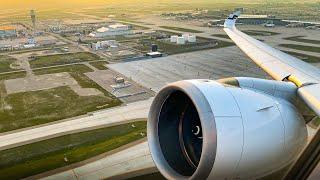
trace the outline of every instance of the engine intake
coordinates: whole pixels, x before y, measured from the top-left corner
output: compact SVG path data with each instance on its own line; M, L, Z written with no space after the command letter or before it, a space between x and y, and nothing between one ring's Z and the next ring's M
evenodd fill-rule
M213 119L214 117L209 105L205 98L195 86L193 86L187 82L181 81L174 85L168 86L165 88L158 94L153 102L149 116L148 133L152 136L148 136L149 146L153 151L155 153L153 157L155 161L159 162L159 166L168 173L169 177L175 179L183 176L187 177L196 174L200 177L206 178L210 171L206 166L212 166L214 161L215 156L214 152L216 147L215 142L216 137L215 126ZM207 143L203 143L204 136L206 136L212 140ZM205 123L206 127L201 126ZM204 156L207 158L200 158ZM198 168L199 166L204 168Z
M151 106L148 124L148 139L151 155L159 171L168 179L208 179L215 178L219 179L232 178L253 178L260 177L285 167L290 164L306 143L306 128L303 119L292 104L285 99L273 96L269 94L239 87L241 83L233 83L237 86L232 86L209 80L189 80L172 83L163 88L156 96ZM289 92L287 88L282 88L285 92Z

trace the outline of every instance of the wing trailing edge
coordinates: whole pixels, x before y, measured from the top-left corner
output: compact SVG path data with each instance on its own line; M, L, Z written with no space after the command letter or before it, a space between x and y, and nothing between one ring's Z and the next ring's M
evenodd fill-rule
M320 117L320 70L312 65L292 56L274 48L242 32L236 28L236 21L239 16L238 12L229 15L224 24L224 30L226 33L244 53L273 78L276 80L283 81L285 80L293 82L298 88L297 93L316 114Z

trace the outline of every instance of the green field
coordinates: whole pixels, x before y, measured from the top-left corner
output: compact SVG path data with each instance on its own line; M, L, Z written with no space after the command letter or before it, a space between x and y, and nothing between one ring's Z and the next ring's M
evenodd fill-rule
M204 18L214 19L214 17L221 18L226 18L236 7L245 7L243 14L269 14L281 19L286 19L312 21L316 22L320 20L318 16L320 4L318 0L306 0L302 1L294 0L279 1L273 0L269 1L261 0L246 0L236 1L224 0L214 1L210 0L186 1L182 1L162 0L162 2L146 0L131 0L124 3L121 1L81 1L71 0L67 1L57 0L50 0L50 2L44 4L34 0L35 1L19 1L19 3L3 3L2 8L6 14L6 16L1 16L0 21L6 19L9 21L16 21L22 19L25 21L30 21L29 12L25 7L32 7L37 10L37 16L40 20L57 19L80 19L84 17L77 14L68 13L74 11L103 18L113 14L116 18L136 20L142 15L155 14L176 12L181 14L181 11L189 11L191 14L194 9L205 9L209 11L208 14L205 14Z
M61 65L75 63L87 61L101 60L101 58L97 55L87 52L78 52L78 53L58 54L58 55L38 56L33 60L30 61L30 66L33 68L47 67L50 66Z
M57 73L64 72L68 72L78 83L81 87L86 88L93 88L97 89L105 94L106 96L111 97L114 99L114 103L116 104L120 104L120 101L116 99L115 98L112 94L104 89L96 83L86 76L83 74L87 72L92 72L93 70L86 66L81 64L77 64L75 65L71 65L59 67L56 67L44 69L35 70L34 72L36 75L47 74Z
M41 173L50 170L69 165L98 155L104 153L142 138L146 136L146 121L143 119L139 119L140 121L116 126L92 130L85 132L68 135L38 142L6 150L0 151L0 179L19 179ZM63 159L67 158L67 162ZM133 128L132 124L136 125ZM142 132L145 135L141 135Z
M1 74L0 75L0 81L2 80L11 79L22 78L26 76L26 71L21 71L17 72L12 72Z
M135 177L127 179L130 180L152 180L150 179L155 180L166 180L161 174L160 172L156 172L154 173L148 174Z
M197 30L184 28L171 26L158 26L161 28L172 30L184 32L195 33L202 33L202 31L199 31Z
M307 43L316 44L320 44L320 40L308 39L302 38L305 36L294 36L290 37L283 38L283 39L293 41Z
M53 48L49 47L35 47L31 49L22 49L12 50L9 52L7 53L10 54L21 54L30 52L34 52L46 50L50 50Z
M93 96L80 96L67 86L44 90L18 93L7 95L2 83L1 88L0 97L1 101L0 114L0 132L4 132L21 128L42 124L85 114L88 112L115 106L121 103L113 97L109 97L105 95Z
M75 64L73 65L69 65L57 67L51 67L40 69L33 70L34 74L37 75L49 74L65 72L72 72L83 73L90 72L94 71L85 65L81 64Z
M293 52L287 51L282 51L284 52L291 55L296 57L306 62L311 63L319 63L320 61L320 57L313 56L305 54Z
M122 24L130 25L131 26L133 30L147 30L151 28L141 25L137 25L134 23L138 23L140 22L136 22L124 21L126 22L122 22Z
M270 31L254 30L244 30L241 32L243 32L249 35L254 36L271 36L281 34L279 33Z
M230 39L230 37L228 35L224 34L213 34L210 36L216 37L225 38L226 39Z
M13 69L9 66L12 64L14 65L14 64L16 60L16 59L7 55L0 55L0 73L4 72L8 72L18 70L20 69Z
M210 0L186 1L180 1L164 0L159 3L158 1L142 0L132 0L122 4L120 0L113 4L102 5L95 9L91 9L87 8L82 10L85 14L95 15L101 17L105 17L109 14L115 15L118 18L126 19L136 21L143 21L139 19L139 15L144 14L165 13L188 14L181 11L188 11L191 15L193 10L198 9L204 9L208 10L208 13L204 14L202 18L217 19L226 18L230 13L234 11L234 8L241 7L245 7L243 14L268 14L276 16L277 18L286 19L312 21L316 22L320 20L318 16L318 12L320 5L319 1L315 0L306 0L302 1L294 0L278 1L274 0L270 1L256 0L248 0L236 1L224 0L214 1Z
M84 73L93 71L90 68L84 65L69 65L65 66L52 68L40 69L33 71L37 75L64 72L69 72L72 77L76 80L81 87L86 88L93 88L97 89L103 93L102 95L94 96L80 96L67 86L44 90L19 93L7 95L3 82L0 81L0 125L0 132L3 132L26 127L37 125L63 119L85 114L89 112L110 107L116 106L122 103L110 93L83 74ZM25 72L20 72L18 73L11 73L3 75L0 75L0 79L5 79L23 77L25 76Z
M320 53L320 47L312 46L308 46L293 44L279 44L280 47L284 47L298 50L312 52Z
M320 124L320 119L318 116L317 118L313 120L310 122L312 126L314 126L316 129Z
M89 64L100 70L106 70L107 69L106 65L109 64L105 61L97 61L95 62L89 62Z
M104 89L96 83L86 76L83 74L87 72L92 72L93 70L86 66L81 64L77 64L75 65L69 65L65 66L57 67L42 69L34 70L34 74L37 75L48 74L64 72L68 72L78 83L81 87L86 88L95 88L104 93L106 96L111 97L114 99L114 103L116 104L120 104L120 101L114 98L114 96L110 93Z

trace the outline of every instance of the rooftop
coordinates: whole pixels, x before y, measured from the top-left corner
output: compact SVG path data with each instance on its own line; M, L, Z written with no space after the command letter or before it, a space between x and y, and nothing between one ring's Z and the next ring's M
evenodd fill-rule
M155 52L149 52L146 54L152 56L155 55L160 55L163 54L157 51Z
M109 28L117 29L118 28L127 27L127 25L121 24L112 24L114 25L109 25Z
M97 29L97 32L104 32L109 31L109 28L104 27L100 27L102 28Z
M241 14L239 18L268 18L268 15L255 15L245 14Z

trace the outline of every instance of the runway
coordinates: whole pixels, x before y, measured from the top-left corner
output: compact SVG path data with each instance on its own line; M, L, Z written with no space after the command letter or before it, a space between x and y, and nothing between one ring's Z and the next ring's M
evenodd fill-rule
M148 146L147 142L143 142L139 144L119 152L90 163L59 173L47 177L42 179L48 180L65 179L78 179L84 180L86 179L91 180L95 180L113 178L117 176L117 175L133 173L137 171L142 171L146 169L154 168L155 166L151 157ZM129 175L125 177L131 177Z

